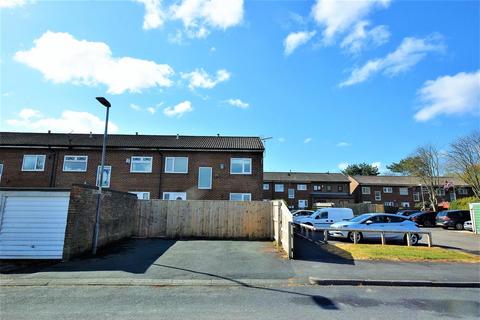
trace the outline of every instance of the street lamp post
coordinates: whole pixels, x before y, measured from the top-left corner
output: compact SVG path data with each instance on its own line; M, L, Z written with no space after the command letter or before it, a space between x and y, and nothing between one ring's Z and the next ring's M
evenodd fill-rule
M97 251L99 233L100 215L101 201L101 197L103 182L104 164L105 160L106 148L106 144L108 131L108 127L109 111L111 105L109 101L103 97L96 97L96 100L100 102L104 106L106 107L106 114L105 127L103 139L101 160L99 181L97 197L97 201L95 221L94 235L92 247L92 254L95 255Z

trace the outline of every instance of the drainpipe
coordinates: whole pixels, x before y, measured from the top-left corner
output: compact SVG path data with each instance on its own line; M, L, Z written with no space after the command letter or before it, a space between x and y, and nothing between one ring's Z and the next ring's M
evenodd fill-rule
M52 158L52 164L51 169L49 186L51 187L55 187L56 183L55 182L56 175L57 159L57 153L55 150L50 150L51 152L53 151Z
M160 164L159 179L158 184L159 182L158 191L158 197L159 199L163 199L162 192L162 181L163 163L163 155L161 151L158 151L158 153L160 157Z

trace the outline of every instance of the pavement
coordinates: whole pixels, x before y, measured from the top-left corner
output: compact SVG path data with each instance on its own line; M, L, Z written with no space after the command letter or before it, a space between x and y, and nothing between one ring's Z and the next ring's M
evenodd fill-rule
M295 260L288 260L275 249L272 242L240 241L206 241L200 240L182 241L155 239L130 239L108 248L95 257L84 257L65 262L48 265L30 266L0 275L0 284L5 286L26 285L116 285L212 285L225 286L310 284L312 279L329 279L402 280L463 283L480 282L480 264L446 263L421 263L374 261L356 261L332 255L310 241L296 238Z
M432 233L433 243L434 245L446 248L459 250L480 255L480 235L474 233L470 231L466 231L464 230L460 231L448 229L438 228L422 228L422 230L429 231ZM427 240L426 237L419 242L422 244L427 244Z
M3 287L0 291L0 319L28 320L111 319L123 320L130 319L234 319L263 319L267 320L292 319L448 319L477 319L480 314L480 289L424 288L364 287L277 286L265 287L141 287L68 286L64 287Z

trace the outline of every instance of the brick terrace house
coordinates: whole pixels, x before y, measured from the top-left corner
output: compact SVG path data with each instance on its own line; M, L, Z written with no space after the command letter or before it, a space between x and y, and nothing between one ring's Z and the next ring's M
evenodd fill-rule
M259 137L134 135L109 135L108 139L103 186L117 190L136 193L140 199L159 198L168 199L249 200L262 200L263 162L264 145ZM0 187L67 188L76 183L94 185L98 185L99 167L101 159L102 135L90 134L18 133L3 132L0 135Z
M263 200L280 199L284 199L290 208L311 208L316 203L333 203L336 205L341 205L345 203L353 203L353 197L350 196L349 189L349 180L347 176L339 173L311 173L289 172L265 172L263 182Z
M348 178L350 179L350 191L355 198L357 203L369 203L380 204L391 207L412 208L422 203L422 196L420 184L422 183L420 179L416 177L406 176L353 176ZM441 185L435 190L440 204L441 201L449 202L458 198L473 196L473 192L470 186L469 186L459 179L450 177L440 177ZM453 183L454 187L446 191L442 185L447 181ZM424 199L428 202L428 194L424 189Z

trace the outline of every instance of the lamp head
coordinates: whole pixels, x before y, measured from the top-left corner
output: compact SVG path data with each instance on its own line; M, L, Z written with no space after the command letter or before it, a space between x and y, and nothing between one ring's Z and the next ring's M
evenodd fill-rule
M105 98L103 97L96 97L97 102L98 101L104 106L108 108L112 107L111 106L110 102Z

